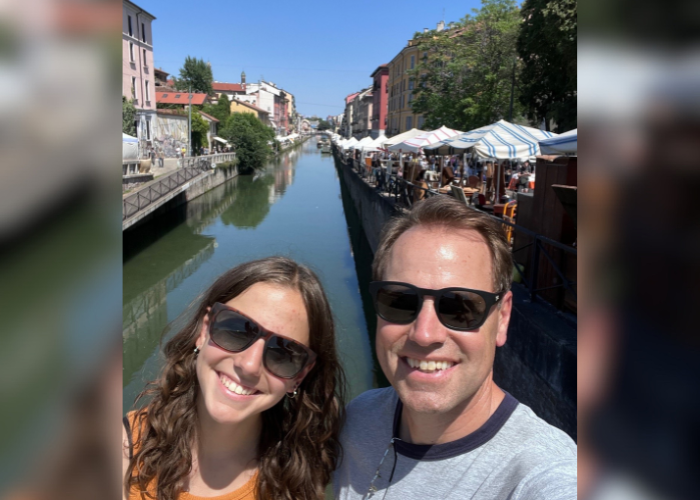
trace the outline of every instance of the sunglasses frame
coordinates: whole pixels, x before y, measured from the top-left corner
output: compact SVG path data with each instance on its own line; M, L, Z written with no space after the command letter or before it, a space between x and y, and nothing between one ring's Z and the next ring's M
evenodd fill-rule
M416 320L422 308L425 295L434 297L434 306L436 314L441 324L450 329L458 331L472 331L481 327L486 321L490 313L492 307L502 300L506 292L488 292L479 290L457 287L451 287L435 290L431 289L421 288L409 283L394 281L372 281L369 285L369 290L372 296L375 311L379 317L391 323L398 324L410 324ZM446 324L439 310L439 304L442 297L445 293L454 291L469 292L480 296L484 301L486 306L483 318L474 325L470 327L466 328L457 327ZM377 304L377 297L380 290L387 285L397 285L407 287L417 292L418 300L418 306L412 319L406 322L397 322L385 317L380 313Z
M228 352L237 353L245 351L261 338L265 341L265 350L262 357L263 364L266 370L276 377L286 379L292 379L296 377L308 367L313 367L317 357L316 353L307 346L298 341L283 335L268 330L251 318L235 308L216 302L211 308L209 312L209 336L211 341L218 347ZM211 333L211 329L216 321L216 316L220 313L226 311L234 312L253 324L258 328L258 334L243 348L239 350L233 350L225 348L215 341ZM308 355L307 359L298 372L290 376L282 376L273 372L267 365L265 353L268 348L268 341L274 337L278 337L301 347Z

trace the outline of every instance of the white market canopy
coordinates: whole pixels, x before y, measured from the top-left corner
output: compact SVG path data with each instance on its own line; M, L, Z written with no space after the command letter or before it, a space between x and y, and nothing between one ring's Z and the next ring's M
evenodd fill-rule
M401 134L396 135L391 137L384 142L383 145L384 148L388 148L393 145L400 143L408 139L410 139L419 135L425 133L425 131L414 128Z
M228 144L228 141L220 137L216 136L214 136L213 139L219 142L224 144Z
M346 150L358 142L356 138L352 137L342 145L342 149Z
M558 136L556 134L525 126L512 124L503 119L493 124L460 134L452 138L424 148L428 154L446 155L462 153L471 150L481 157L499 159L514 159L534 156L540 154L539 141Z
M129 135L123 133L123 160L139 160L139 150L138 139Z
M363 145L362 152L371 152L378 151L382 146L387 139L385 135L381 135L375 139L364 146Z
M389 150L396 151L400 149L407 152L417 152L422 148L435 144L441 141L449 139L463 133L443 126L438 129L426 132L407 139L399 143L395 143L388 148Z
M350 149L361 150L363 149L363 147L373 142L373 140L370 136L366 136L354 144L350 146Z
M541 155L577 155L577 129L574 130L568 131L550 139L543 140L539 142Z

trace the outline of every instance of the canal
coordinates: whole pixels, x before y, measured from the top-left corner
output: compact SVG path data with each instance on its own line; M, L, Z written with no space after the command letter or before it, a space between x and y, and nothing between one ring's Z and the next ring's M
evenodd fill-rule
M271 255L287 256L312 268L319 276L326 290L335 319L339 352L348 380L347 401L366 390L386 383L374 357L368 332L374 330L374 318L366 291L372 254L359 224L359 219L340 184L332 156L320 154L314 138L269 163L263 171L256 174L239 176L158 218L124 233L123 300L123 407L125 413L131 409L135 398L147 382L156 377L160 367L160 341L164 331L220 274L239 263Z

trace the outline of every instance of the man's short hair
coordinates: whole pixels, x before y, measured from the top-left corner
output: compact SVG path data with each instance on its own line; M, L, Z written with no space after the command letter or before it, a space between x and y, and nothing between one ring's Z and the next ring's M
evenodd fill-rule
M513 264L511 251L507 242L503 226L486 214L482 213L447 195L441 195L426 199L417 204L406 214L393 219L385 226L373 263L373 280L380 280L384 279L393 246L400 236L410 229L420 226L450 230L473 230L480 234L484 239L490 251L492 259L493 281L494 292L510 290Z

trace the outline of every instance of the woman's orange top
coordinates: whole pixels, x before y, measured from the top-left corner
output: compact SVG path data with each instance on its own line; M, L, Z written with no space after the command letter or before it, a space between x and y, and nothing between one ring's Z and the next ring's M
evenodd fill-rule
M193 495L188 492L182 492L177 496L177 500L257 500L256 491L258 473L256 472L243 486L232 492L212 497L205 497ZM137 491L133 486L129 494L128 500L151 500L155 498L155 480L149 485L148 490L150 497L144 493ZM135 411L127 413L127 418L129 423L132 436L132 443L135 436L133 430L133 424L135 420Z

